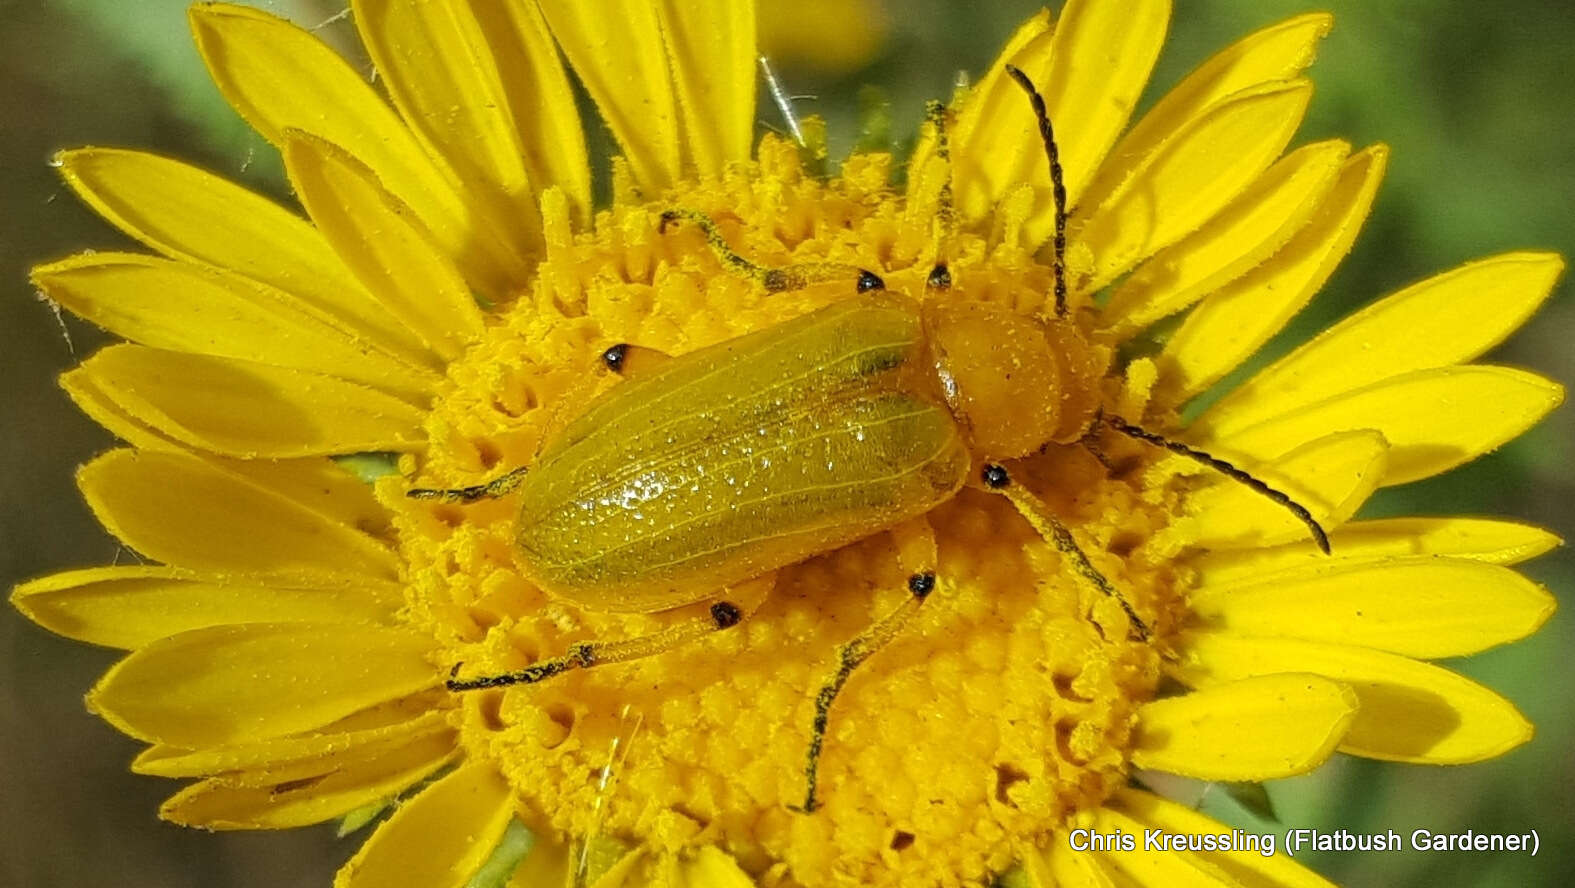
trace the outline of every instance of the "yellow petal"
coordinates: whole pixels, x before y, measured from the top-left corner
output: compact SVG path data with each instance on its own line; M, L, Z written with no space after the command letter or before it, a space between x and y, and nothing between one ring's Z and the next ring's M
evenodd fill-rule
M1199 228L1221 209L1232 201L1279 156L1301 121L1312 92L1310 81L1297 80L1251 89L1221 103L1177 132L1138 165L1107 199L1092 210L1072 241L1073 252L1090 251L1095 260L1091 279L1078 284L1084 292L1099 289L1138 262Z
M478 22L465 3L418 0L353 0L351 6L356 27L397 109L434 156L444 158L459 175L470 201L499 200L502 218L511 228L504 235L510 243L535 245L541 240L540 216L512 114L495 64Z
M202 780L177 793L161 806L160 817L177 823L209 829L285 829L323 822L368 805L390 800L409 787L432 775L459 755L454 734L446 731L407 739L403 744L374 749L353 749L340 756L292 769L243 772Z
M347 471L332 459L317 457L282 460L240 460L214 457L205 458L205 463L246 483L292 501L329 523L352 527L377 537L387 536L392 516L377 500L372 487ZM79 398L74 384L86 377L68 374L64 379L73 395L97 421L105 421L98 413L103 408L112 422L106 426L118 434L133 433L127 440L141 450L171 452L184 456L192 455L186 447L114 411L114 404L88 390L85 398ZM291 575L318 585L318 578L330 586L338 586L343 580L333 571L303 571L298 567L291 570ZM370 582L370 577L358 575L358 579Z
M158 745L150 747L136 757L131 766L135 773L172 778L187 778L220 775L232 785L265 786L295 777L279 777L288 765L296 771L325 773L346 762L375 758L412 740L449 731L446 712L428 711L413 718L356 731L334 731L331 724L320 731L197 750Z
M1130 754L1135 765L1204 780L1251 781L1287 777L1311 771L1331 755L1351 724L1357 709L1357 697L1348 687L1316 675L1289 673L1254 677L1215 686L1186 695L1148 702L1138 709L1138 735Z
M490 50L524 150L529 179L540 192L551 186L559 187L570 200L577 221L584 223L590 218L591 184L582 125L568 77L559 61L558 51L539 9L532 0L467 0Z
M1536 374L1504 367L1471 365L1413 371L1304 407L1228 435L1216 435L1206 447L1251 459L1271 458L1300 442L1334 430L1373 429L1380 431L1390 444L1389 461L1382 483L1387 486L1430 477L1487 453L1521 434L1563 401L1563 387Z
M287 293L417 364L426 359L419 340L394 320L356 280L315 228L295 214L223 178L178 161L143 152L102 148L85 148L57 154L62 174L70 187L105 218L138 240L172 257L228 269Z
M1529 560L1561 544L1559 537L1539 527L1508 521L1475 518L1447 517L1439 518L1398 518L1349 523L1330 534L1332 555L1325 555L1310 541L1268 548L1204 553L1192 561L1201 586L1220 585L1270 576L1304 568L1341 568L1387 561L1399 557L1417 555L1449 556L1507 565Z
M719 176L726 163L747 160L751 152L755 113L756 77L756 28L754 3L735 0L661 0L657 7L671 61L678 107L681 114L684 147L697 172L703 177Z
M1311 672L1343 682L1356 691L1361 707L1340 751L1373 758L1431 764L1460 764L1495 757L1531 739L1532 727L1511 703L1484 687L1440 667L1375 650L1281 638L1256 638L1216 633L1194 632L1182 636L1182 661L1173 668L1178 678L1194 686L1207 686L1251 676L1285 672Z
M1328 13L1310 13L1286 20L1253 33L1221 51L1197 68L1167 94L1123 137L1113 153L1115 158L1140 158L1158 148L1167 138L1220 101L1236 93L1266 84L1293 79L1314 61L1318 42L1331 30L1333 19ZM1107 186L1113 189L1119 182L1120 172L1112 168Z
M648 860L647 847L641 846L630 848L620 840L603 835L586 840L590 850L583 852L577 868L585 871L577 878L591 888L674 888L672 870L676 861L668 854L655 861Z
M1376 432L1360 430L1333 434L1311 442L1271 463L1235 463L1307 509L1327 530L1346 521L1384 478L1386 443ZM1192 543L1208 548L1256 547L1309 538L1310 530L1283 506L1238 482L1224 478L1187 496L1184 516L1162 531L1158 538L1179 544Z
M194 5L190 18L197 45L213 79L233 107L267 139L282 148L288 131L299 130L343 148L371 169L388 190L413 209L448 254L460 262L471 281L490 296L500 297L528 278L529 267L523 254L500 236L500 221L489 216L483 202L466 199L453 172L430 158L407 127L357 72L314 36L286 20L254 8L224 3Z
M708 888L755 888L756 884L740 867L737 861L730 855L714 845L703 845L696 850L693 857L680 862L679 869L684 885Z
M1137 837L1137 848L1132 851L1090 852L1125 879L1117 879L1115 884L1178 888L1246 888L1219 865L1200 854L1185 850L1147 850L1144 845L1142 824L1115 808L1105 806L1095 810L1093 820L1095 830L1100 833L1123 832ZM1217 832L1229 831L1222 827Z
M256 488L305 511L293 513L299 521L304 513L306 523L352 528L375 538L384 538L390 533L391 515L376 497L371 486L349 473L332 459L317 457L282 460L238 460L214 456L201 459L203 464L231 477L245 489ZM376 585L387 581L378 578L393 571L383 569L382 555L355 573L342 573L339 566L308 567L285 558L280 561L289 567L276 569L265 563L237 574L207 572L204 576L230 581L244 578L249 572L269 572L269 584L279 578L310 588L338 588L347 584ZM127 440L143 451L174 453L178 459L193 456L187 447L112 412L113 422L107 426L118 434L133 433ZM79 399L98 422L100 407L114 408L107 400ZM358 550L365 542L365 537L356 537L349 551ZM68 382L85 378L68 374ZM395 599L403 593L393 592Z
M82 374L68 371L58 379L62 387L83 413L124 442L142 450L155 451L185 451L184 447L165 434L145 425L124 412L112 399L95 387L90 379Z
M1265 883L1282 888L1334 888L1333 884L1281 853L1265 856L1257 851L1249 850L1198 852L1200 856L1247 884L1259 885ZM1228 833L1230 828L1185 806L1150 793L1130 788L1120 788L1108 803L1144 826L1179 835L1203 835Z
M1129 118L1146 83L1166 33L1171 10L1170 0L1146 0L1131 3L1069 2L1049 39L1035 40L1022 54L1032 68L1024 68L1044 95L1050 119L1055 124L1069 211L1077 221L1104 202L1103 196L1089 197L1090 186L1102 172L1101 164ZM1003 170L1013 176L1001 186L1004 190L1026 181L1035 195L1032 212L1023 226L1023 240L1032 245L1044 244L1054 233L1053 185L1035 120L1026 101L1020 99L1017 108L1006 112L1015 126L1004 127L1001 136L1016 166ZM995 164L989 144L971 149L971 164ZM1131 161L1120 157L1102 170L1119 168L1122 178L1131 172Z
M129 416L188 445L229 456L278 458L325 454L411 450L423 443L423 412L398 398L328 376L258 363L121 344L103 349L71 373L89 376L91 385Z
M289 176L310 215L357 276L381 299L390 312L417 333L439 355L452 361L483 329L482 315L458 269L434 242L429 231L398 198L386 191L372 171L336 145L293 131L284 137L283 152Z
M226 272L150 256L110 252L83 254L32 269L32 282L46 295L78 315L121 336L156 348L241 359L320 372L373 385L418 401L428 399L440 378L430 367L418 368L377 348L349 329L336 326L314 309L282 291ZM422 349L426 362L433 359Z
M159 566L93 568L59 573L17 586L11 602L31 620L60 635L103 646L134 649L175 634L208 626L256 622L387 622L403 601L399 588L393 584L366 578L341 577L336 584L325 577L322 585L308 585L298 580L204 576Z
M521 861L507 884L511 888L558 888L571 885L569 880L573 873L571 862L571 849L568 844L557 840L550 833L536 835L535 841L526 857Z
M1275 163L1232 203L1194 233L1152 257L1116 288L1103 312L1115 334L1124 339L1160 319L1179 311L1264 262L1305 226L1334 183L1349 152L1349 145L1338 140L1307 145Z
M317 744L325 738L365 735L369 737L431 733L432 720L446 724L450 712L442 707L453 699L445 688L437 687L378 703L307 732L280 738L271 738L200 750L155 743L142 751L132 762L131 771L158 776L181 777L204 776L264 766L277 762L297 761L325 751ZM391 733L376 735L369 733L386 729Z
M1200 588L1190 598L1194 616L1213 629L1255 636L1277 636L1360 645L1426 659L1469 654L1531 634L1552 615L1556 604L1546 590L1507 568L1475 561L1430 555L1335 567L1312 566L1278 574L1266 581Z
M353 713L317 729L317 733L330 734L359 732L409 723L441 710L445 712L444 719L448 718L446 707L454 702L451 694L445 687L434 687L406 696L382 702Z
M106 673L89 696L89 706L125 733L142 740L190 748L234 744L310 730L377 703L437 685L442 676L424 659L432 640L409 632L370 625L295 623L254 623L197 629L155 642L124 658Z
M1117 4L1092 0L1069 0L1056 24L1047 71L1036 83L1044 96L1051 120L1061 126L1056 136L1064 170L1069 206L1075 206L1132 113L1165 39L1171 12L1171 0L1138 0ZM1034 165L1031 180L1039 194L1049 195L1050 180L1047 162ZM1040 139L1025 101L1021 111L1028 121L1021 138L1036 144Z
M288 460L244 460L214 459L210 461L227 472L292 500L333 522L356 528L375 536L386 536L391 520L389 512L377 499L372 487L331 459L314 457Z
M1547 297L1565 268L1561 257L1546 253L1510 253L1468 264L1403 289L1350 316L1264 370L1233 391L1198 420L1218 438L1294 409L1407 372L1459 364L1481 355L1520 326Z
M1109 865L1098 855L1071 849L1069 835L1056 835L1049 846L1025 860L1025 870L1029 876L1031 888L1117 888L1117 883Z
M975 221L987 215L1010 188L1024 181L1035 163L1047 163L1027 101L1021 89L1006 76L1005 65L1011 64L1023 70L1035 84L1046 84L1051 42L1049 10L1042 9L1014 32L989 70L980 79L959 108L949 137L952 147L954 198L957 212L964 220ZM934 134L927 128L910 159L910 169L923 169L934 153ZM923 177L909 175L910 203Z
M389 579L397 575L397 556L372 538L265 487L191 455L121 450L102 455L78 471L78 484L100 523L128 546L158 561L198 570L256 572L304 570L365 573Z
M540 6L558 43L623 149L638 185L652 195L678 179L682 173L679 122L667 52L654 3L625 4L613 15L607 7L578 0L541 0Z
M512 793L490 763L480 762L463 765L400 807L371 837L337 875L334 888L461 888L486 860L514 815Z
M1218 381L1271 338L1317 292L1350 249L1369 211L1387 165L1388 149L1380 144L1359 152L1347 161L1339 178L1309 224L1269 260L1202 301L1168 342L1159 358L1163 393L1173 404L1188 399Z

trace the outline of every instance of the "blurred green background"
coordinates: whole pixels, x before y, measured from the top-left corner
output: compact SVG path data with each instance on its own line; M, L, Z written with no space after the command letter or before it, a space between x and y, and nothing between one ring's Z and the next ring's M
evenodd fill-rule
M1475 257L1526 246L1575 253L1575 128L1569 94L1575 7L1545 0L1336 0L1176 0L1176 19L1145 105L1210 53L1251 30L1300 11L1329 8L1338 21L1313 70L1319 89L1299 142L1341 135L1359 145L1382 140L1395 148L1389 176L1361 241L1319 299L1259 359L1267 359L1374 296ZM186 31L183 0L0 0L0 388L0 587L54 570L113 562L119 547L92 521L71 482L74 468L113 442L69 404L53 377L107 341L95 328L51 313L25 281L28 265L88 247L125 248L129 243L77 204L47 167L52 151L85 143L131 146L169 152L285 198L277 155L231 112L208 81ZM279 834L237 833L211 836L158 822L153 812L176 784L126 772L136 746L84 711L80 696L116 655L51 637L3 606L0 619L0 887L113 884L125 886L325 886L359 839L336 840L328 827ZM1450 665L1509 696L1539 728L1536 740L1498 760L1464 768L1430 769L1339 758L1315 774L1268 788L1283 823L1327 829L1542 832L1542 854L1331 854L1311 859L1311 865L1342 885L1554 885L1573 873L1575 698L1564 681L1575 641L1575 619L1567 608L1527 641ZM892 98L899 134L911 132L926 98L948 96L957 70L978 72L1037 2L850 1L837 11L836 28L779 36L776 66L802 111L828 118L834 150L856 136L858 87L876 83ZM1565 408L1512 445L1441 478L1382 492L1365 515L1465 513L1524 517L1568 536L1575 525L1574 412ZM1534 322L1490 358L1575 381L1575 309L1566 284ZM309 25L348 54L357 53L341 1L277 0L260 4ZM1575 587L1575 559L1565 548L1523 568L1563 598ZM1226 821L1246 825L1251 815L1213 791L1201 806ZM778 4L800 19L817 0ZM762 102L762 124L781 126L774 108Z

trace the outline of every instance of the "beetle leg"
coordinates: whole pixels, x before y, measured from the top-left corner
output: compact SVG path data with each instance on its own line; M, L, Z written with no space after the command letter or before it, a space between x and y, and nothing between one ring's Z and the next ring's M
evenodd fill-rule
M1007 469L997 464L987 464L981 475L986 488L1007 498L1029 524L1069 560L1074 571L1102 594L1115 599L1126 613L1139 639L1146 641L1150 636L1149 628L1126 599L1090 561L1076 542L1069 529L1054 515L1046 504L1021 485L1013 483Z
M659 218L658 233L664 233L678 221L688 221L701 229L709 246L723 264L738 274L757 281L769 292L774 293L802 289L813 284L844 279L856 279L859 293L884 288L884 282L876 275L852 265L828 262L812 263L797 263L774 267L757 264L731 248L713 220L697 210L676 208L664 211Z
M514 490L522 481L529 467L521 466L485 484L459 488L445 489L414 488L406 491L406 497L414 499L432 499L448 502L470 503L482 499L491 499L505 496Z
M817 807L818 766L827 730L831 706L855 669L894 638L910 621L936 586L936 545L933 530L922 517L895 528L893 532L899 551L899 562L907 570L915 561L923 567L911 573L907 582L910 597L853 639L838 648L838 667L816 695L815 712L805 771L807 787L804 805L792 809L804 813L812 813Z
M464 691L520 684L533 684L568 671L653 656L692 643L713 633L730 629L738 625L757 608L769 592L771 579L746 583L732 590L738 594L730 600L719 599L708 606L706 614L687 619L659 632L634 638L614 641L582 641L571 645L564 655L535 663L514 672L464 679L457 678L458 664L445 684L450 691Z
M943 161L947 173L939 195L934 230L937 264L943 264L942 251L954 237L956 230L953 177L953 171L948 133L949 111L940 101L931 100L926 105L926 120L933 129L935 141L935 155Z
M1086 435L1078 441L1101 466L1111 475L1116 474L1117 470L1115 465L1104 449L1096 435L1091 433Z

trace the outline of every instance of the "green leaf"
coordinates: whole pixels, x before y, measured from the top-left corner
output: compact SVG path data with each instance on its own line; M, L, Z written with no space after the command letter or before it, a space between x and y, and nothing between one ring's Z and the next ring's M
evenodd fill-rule
M889 95L885 90L873 85L864 85L857 92L859 128L859 136L853 149L854 153L877 152L890 152L894 150L892 107Z
M1020 864L1015 864L1012 868L1001 874L993 884L992 888L1030 888L1030 883L1027 873Z
M511 821L487 860L467 884L465 888L502 888L509 880L520 863L535 844L535 835L519 821Z
M336 836L342 838L356 832L370 823L390 807L391 799L373 802L352 811L340 818L336 831Z
M807 115L800 118L800 130L803 140L800 150L800 156L804 163L807 171L814 177L823 178L827 175L827 160L829 153L827 138L827 127L825 119L818 115Z
M581 863L577 870L580 880L579 884L593 885L606 873L622 860L633 849L627 843L606 835L596 835L587 839L579 850Z
M1266 790L1264 784L1256 782L1230 782L1215 784L1222 788L1228 796L1248 812L1261 819L1278 823L1278 818L1272 800Z
M366 452L333 457L334 461L341 467L365 483L372 484L379 478L398 473L397 454L386 452Z

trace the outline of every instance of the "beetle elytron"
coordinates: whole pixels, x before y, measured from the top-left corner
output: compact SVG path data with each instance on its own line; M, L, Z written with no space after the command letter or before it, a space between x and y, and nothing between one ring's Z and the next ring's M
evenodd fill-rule
M1054 313L1035 318L987 303L940 300L953 281L945 263L929 272L923 301L892 293L873 271L830 265L763 268L732 251L708 216L681 209L663 213L661 230L681 221L699 225L723 262L774 293L844 276L857 296L774 327L659 362L646 372L630 373L631 346L615 345L603 354L604 364L628 377L590 405L545 446L532 465L475 488L408 491L411 497L464 501L516 493L520 500L516 542L521 569L544 592L598 610L651 613L710 601L708 613L646 638L573 643L565 654L507 674L448 680L454 691L538 682L568 670L647 656L737 625L747 613L726 591L755 577L898 526L928 529L918 518L954 496L971 479L1006 498L1058 550L1081 578L1120 602L1140 638L1150 630L1131 606L1088 561L1065 526L1032 494L1015 484L1002 462L1030 455L1047 445L1079 443L1097 424L1196 459L1274 499L1304 520L1325 552L1328 540L1310 513L1283 494L1228 464L1102 413L1097 384L1107 369L1067 314L1064 257L1067 202L1054 134L1042 99L1022 71L1007 69L1029 96L1048 156L1055 196ZM836 668L817 696L806 767L805 812L815 810L817 766L831 705L853 670L897 633L936 586L935 543L931 535L915 547L907 601L840 648ZM946 157L944 118L932 107L939 153Z

